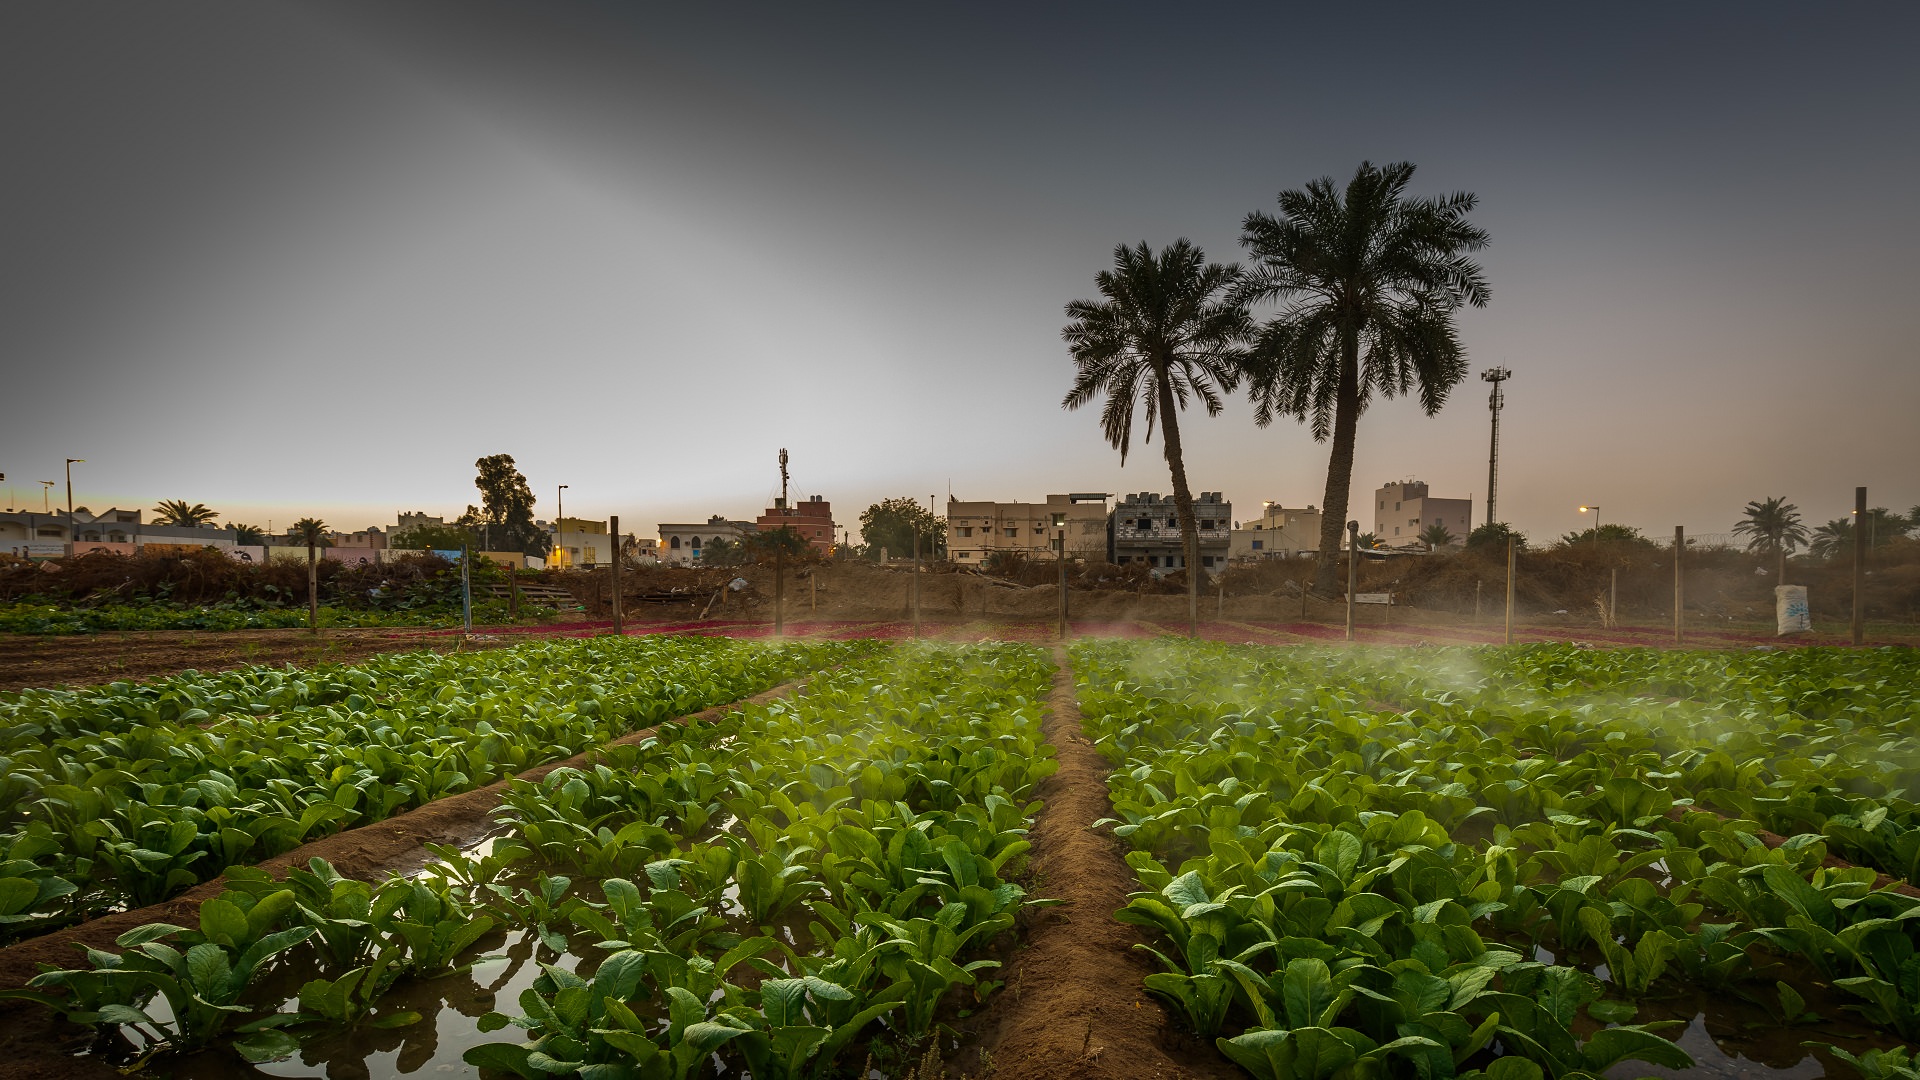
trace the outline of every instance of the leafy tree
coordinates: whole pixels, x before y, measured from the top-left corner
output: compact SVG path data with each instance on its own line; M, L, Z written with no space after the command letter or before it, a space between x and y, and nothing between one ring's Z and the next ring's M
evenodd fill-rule
M419 525L392 533L387 540L390 549L409 550L446 550L481 549L481 538L470 529L457 524L449 525Z
M493 550L521 552L538 556L546 555L549 544L546 533L535 526L533 511L535 499L524 477L517 469L511 455L497 454L477 459L475 485L484 494L481 508L468 507L468 516L474 520L461 523L485 529L487 542L494 545Z
M1769 497L1762 501L1749 501L1743 512L1743 519L1733 526L1734 535L1746 538L1749 551L1774 554L1777 559L1777 581L1784 581L1785 559L1795 548L1808 545L1809 535L1796 505L1786 502L1783 497Z
M777 552L782 552L789 559L805 559L815 551L798 530L790 526L782 526L774 529L764 529L746 536L742 544L745 554L757 561L771 560ZM944 522L939 522L940 527L944 530Z
M1257 211L1246 217L1241 242L1254 261L1237 295L1244 301L1280 301L1281 311L1261 328L1252 356L1251 392L1261 426L1280 414L1311 422L1314 439L1331 442L1315 589L1327 594L1336 590L1337 554L1348 510L1357 421L1376 389L1387 397L1416 393L1426 414L1436 413L1468 368L1453 316L1462 305L1485 306L1491 293L1479 266L1465 256L1486 246L1489 234L1466 220L1478 198L1469 192L1417 200L1404 196L1415 166L1402 162L1377 168L1364 161L1341 193L1330 176L1278 194L1279 218Z
M1855 522L1851 516L1833 520L1815 530L1812 536L1810 553L1817 558L1828 559L1845 556L1853 550ZM1906 517L1882 507L1868 509L1866 516L1869 548L1878 548L1904 536L1912 525Z
M1505 553L1509 538L1516 541L1517 546L1524 548L1527 541L1525 535L1504 522L1488 522L1474 528L1468 536L1465 546L1468 551L1484 553Z
M164 526L199 527L215 520L220 514L203 504L197 503L190 504L183 500L162 500L155 508L156 515L155 524Z
M723 537L715 537L706 541L705 546L701 549L700 560L702 564L714 566L731 566L739 564L742 557L742 547Z
M1652 548L1654 543L1645 537L1638 528L1615 524L1607 524L1565 534L1557 542L1562 546L1572 546L1578 544L1598 543L1612 545L1633 545Z
M233 526L236 544L247 546L255 546L263 544L266 538L265 531L257 526L241 524L237 524Z
M932 513L913 498L888 498L870 506L860 514L861 529L866 548L877 556L880 548L885 548L891 558L911 555L916 533L920 536L920 548L924 557L943 558L946 551L946 522Z
M1252 327L1244 305L1230 296L1243 277L1238 266L1206 262L1202 250L1183 237L1155 254L1144 241L1132 249L1123 244L1114 248L1114 267L1095 276L1102 301L1074 300L1064 309L1072 321L1062 331L1078 369L1074 383L1061 404L1073 411L1105 393L1100 423L1107 441L1127 459L1136 405L1144 411L1146 443L1158 423L1182 537L1189 596L1189 634L1196 635L1200 568L1198 528L1185 469L1178 416L1191 398L1198 398L1212 417L1222 410L1218 391L1233 391L1243 373L1244 356L1240 350Z
M1456 538L1444 524L1436 522L1423 529L1418 538L1425 544L1430 552L1450 546L1455 542Z
M321 520L310 516L296 521L288 534L304 542L308 553L309 616L311 633L318 634L317 622L318 599L317 588L317 555L319 548L328 544L326 539L327 525Z

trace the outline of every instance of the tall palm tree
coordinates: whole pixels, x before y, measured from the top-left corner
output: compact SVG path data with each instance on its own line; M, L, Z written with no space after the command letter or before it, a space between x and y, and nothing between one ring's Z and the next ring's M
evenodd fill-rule
M328 526L322 521L311 516L297 520L290 530L290 535L305 542L308 555L308 569L310 632L317 635L317 551L324 539Z
M1822 559L1831 559L1852 551L1854 542L1854 523L1849 517L1830 521L1812 531L1809 550L1814 557Z
M1485 306L1491 293L1479 266L1465 255L1486 246L1489 234L1466 220L1478 198L1469 192L1417 200L1404 195L1415 166L1402 162L1378 168L1364 161L1342 193L1329 176L1278 194L1279 217L1256 211L1245 219L1241 243L1253 260L1236 298L1250 302L1277 300L1282 308L1258 333L1250 383L1258 423L1265 426L1278 414L1309 421L1316 441L1332 440L1314 588L1325 594L1336 588L1339 546L1347 517L1357 421L1376 389L1387 397L1416 393L1425 412L1434 414L1467 371L1467 361L1454 325L1454 312L1463 305Z
M1743 510L1743 519L1732 527L1733 535L1746 537L1748 550L1777 555L1777 582L1784 583L1784 559L1795 548L1807 545L1810 537L1796 505L1786 502L1783 497L1769 497L1762 501L1750 501Z
M1219 392L1235 390L1243 369L1240 348L1251 328L1244 305L1229 298L1242 273L1237 266L1207 263L1200 248L1183 238L1156 253L1145 243L1114 248L1114 267L1095 276L1101 300L1074 300L1064 310L1072 321L1061 331L1079 371L1062 405L1073 411L1105 392L1100 424L1108 443L1120 451L1123 466L1129 452L1136 404L1144 408L1146 442L1158 423L1182 537L1189 596L1189 634L1196 635L1200 568L1198 529L1185 470L1178 415L1192 398L1198 398L1211 416L1223 408Z
M212 522L220 514L201 503L188 504L185 500L162 500L155 508L156 516L155 523L159 525L189 527L197 527Z

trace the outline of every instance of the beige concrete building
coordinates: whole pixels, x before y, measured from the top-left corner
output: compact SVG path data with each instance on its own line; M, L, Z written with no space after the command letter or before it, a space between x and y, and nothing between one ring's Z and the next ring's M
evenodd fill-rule
M1376 511L1372 530L1378 542L1392 548L1420 548L1419 534L1434 524L1444 525L1452 536L1454 543L1463 543L1471 530L1472 503L1470 499L1432 498L1425 482L1410 479L1386 484L1376 490Z
M1144 563L1159 573L1182 568L1186 562L1174 498L1156 493L1129 494L1117 503L1108 523L1108 561L1121 565ZM1223 569L1230 551L1232 505L1218 492L1200 492L1193 499L1202 572Z
M657 526L659 538L655 555L667 565L691 565L699 562L705 547L712 541L719 539L737 547L755 528L752 523L730 520L715 514L705 523L661 523Z
M1304 509L1289 509L1274 503L1266 503L1260 517L1236 526L1230 535L1229 561L1250 561L1265 558L1281 558L1317 552L1323 514L1311 504Z
M951 498L947 506L947 547L953 562L977 567L997 553L1017 553L1032 558L1052 558L1059 529L1065 528L1067 555L1088 558L1103 558L1107 546L1106 527L1108 494L1100 493L1049 494L1044 502L965 502Z

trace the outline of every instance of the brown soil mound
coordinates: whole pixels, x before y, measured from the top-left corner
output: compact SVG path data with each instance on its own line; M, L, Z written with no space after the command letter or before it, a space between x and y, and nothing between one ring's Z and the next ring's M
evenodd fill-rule
M995 1080L1230 1078L1241 1074L1211 1048L1181 1031L1157 1001L1146 996L1141 981L1155 969L1146 954L1131 947L1141 939L1135 928L1112 919L1136 883L1115 839L1092 823L1112 813L1105 785L1111 767L1084 736L1065 653L1061 649L1044 731L1062 766L1037 789L1046 806L1033 827L1031 860L1040 894L1068 901L1037 919L980 1028Z
M426 650L446 652L463 648L459 636L426 636L388 629L336 629L314 635L302 630L184 631L146 631L62 636L0 635L0 690L68 685L79 686L152 678L186 670L219 671L254 664L348 662L383 653Z

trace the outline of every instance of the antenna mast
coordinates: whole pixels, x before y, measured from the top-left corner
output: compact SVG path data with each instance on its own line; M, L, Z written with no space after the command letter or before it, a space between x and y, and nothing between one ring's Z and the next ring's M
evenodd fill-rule
M1497 509L1497 472L1499 452L1499 419L1505 401L1501 383L1511 377L1510 369L1502 367L1495 367L1484 370L1479 377L1493 385L1489 400L1492 422L1489 467L1489 487L1488 506L1486 522L1490 525L1498 522Z
M789 458L788 451L782 447L779 452L779 462L782 487L781 496L777 504L778 508L785 510L788 506L788 485L789 481L788 464Z

